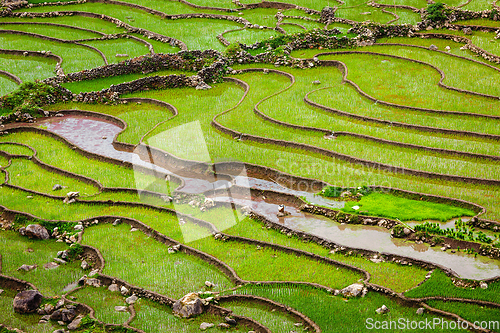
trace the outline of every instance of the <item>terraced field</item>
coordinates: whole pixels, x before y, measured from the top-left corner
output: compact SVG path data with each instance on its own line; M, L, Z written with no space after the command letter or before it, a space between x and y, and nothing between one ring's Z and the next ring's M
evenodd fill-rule
M500 8L496 1L425 1L289 0L282 2L251 0L84 0L74 1L2 0L0 7L0 243L0 333L8 332L226 332L448 332L461 329L479 332L500 332ZM22 296L33 300L20 306Z

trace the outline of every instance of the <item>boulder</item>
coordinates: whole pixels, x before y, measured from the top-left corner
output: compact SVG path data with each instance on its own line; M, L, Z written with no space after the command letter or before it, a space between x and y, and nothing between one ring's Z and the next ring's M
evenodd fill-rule
M13 301L13 307L15 312L23 314L35 312L40 305L43 297L41 293L36 290L26 290L22 291L16 295Z
M359 296L363 293L364 285L359 283L355 283L343 288L340 292L346 297L355 297Z
M173 308L173 314L179 317L184 318L190 318L197 315L203 313L203 308L202 301L199 296L195 293L189 293L178 300L174 303Z
M35 239L40 239L45 240L50 238L50 236L46 228L38 224L31 224L26 227L21 228L19 229L19 233L24 236Z

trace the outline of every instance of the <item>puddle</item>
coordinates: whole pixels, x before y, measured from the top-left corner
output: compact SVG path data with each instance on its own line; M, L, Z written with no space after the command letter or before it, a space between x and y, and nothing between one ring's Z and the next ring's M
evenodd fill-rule
M341 225L325 217L313 215L299 211L296 207L286 205L284 210L290 214L285 217L277 217L279 203L259 198L240 198L233 196L219 194L211 199L221 202L232 202L250 207L256 212L275 222L297 230L304 231L321 237L342 245L382 252L386 252L435 263L450 268L464 278L475 279L485 279L500 275L500 261L482 257L476 257L462 253L454 253L444 252L439 249L431 248L427 245L391 238L389 231L383 228L368 226ZM39 123L43 127L62 136L82 149L116 159L133 163L154 170L160 174L175 175L183 180L186 185L180 190L187 193L201 193L220 188L230 188L233 184L241 187L279 192L301 197L314 204L339 209L344 207L345 202L332 200L319 196L314 193L288 188L268 179L261 179L256 177L234 176L234 181L224 180L218 180L199 174L199 178L188 177L174 173L164 165L163 167L141 160L137 154L116 150L112 144L113 137L121 131L120 127L110 122L97 118L82 116L69 115L64 117L50 118ZM455 219L441 224L443 228L452 227ZM414 225L415 221L408 224Z

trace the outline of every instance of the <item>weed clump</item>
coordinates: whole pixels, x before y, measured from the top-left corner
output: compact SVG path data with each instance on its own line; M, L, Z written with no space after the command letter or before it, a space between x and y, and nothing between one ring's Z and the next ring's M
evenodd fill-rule
M427 11L427 19L431 21L431 22L438 23L446 21L448 12L450 10L446 8L444 3L438 2L428 6Z
M12 112L27 113L34 117L39 114L43 106L56 103L58 101L67 99L62 91L48 84L40 82L27 82L22 84L21 84L17 90L7 95L0 97L0 108L5 109L12 110Z

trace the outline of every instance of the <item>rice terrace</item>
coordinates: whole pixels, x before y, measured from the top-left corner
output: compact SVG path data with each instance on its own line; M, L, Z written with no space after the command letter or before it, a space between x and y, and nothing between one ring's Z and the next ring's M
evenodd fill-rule
M252 0L0 0L0 333L131 332L349 333L366 332L500 332L500 4L495 0Z

